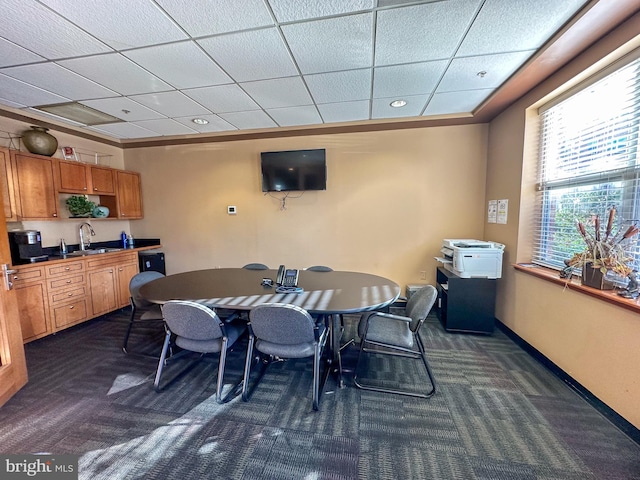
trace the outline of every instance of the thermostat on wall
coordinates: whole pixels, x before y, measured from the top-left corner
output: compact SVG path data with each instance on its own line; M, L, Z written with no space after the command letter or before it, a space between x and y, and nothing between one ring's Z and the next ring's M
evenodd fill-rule
M237 212L236 206L228 206L227 209L229 215L235 215Z

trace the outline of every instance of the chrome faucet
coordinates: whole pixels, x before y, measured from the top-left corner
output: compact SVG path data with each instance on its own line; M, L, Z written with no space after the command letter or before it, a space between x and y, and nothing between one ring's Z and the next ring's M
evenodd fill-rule
M81 224L80 224L79 228L80 246L80 250L85 251L89 246L90 248L91 242L89 238L88 237L85 241L84 230L84 226L88 227L91 236L95 236L95 233L92 227L89 223L85 222Z

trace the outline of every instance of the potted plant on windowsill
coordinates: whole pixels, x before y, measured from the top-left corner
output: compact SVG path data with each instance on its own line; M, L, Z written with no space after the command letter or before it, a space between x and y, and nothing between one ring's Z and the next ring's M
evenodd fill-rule
M577 221L577 227L587 247L581 252L574 254L572 258L564 261L570 274L573 268L582 268L582 284L599 289L613 289L614 283L605 277L608 272L612 272L623 278L634 280L634 271L630 263L632 259L629 252L633 237L640 231L635 224L621 226L616 233L613 232L616 213L616 209L612 207L609 212L608 219L605 230L601 232L601 224L599 215L592 216L593 233L589 232L583 222Z

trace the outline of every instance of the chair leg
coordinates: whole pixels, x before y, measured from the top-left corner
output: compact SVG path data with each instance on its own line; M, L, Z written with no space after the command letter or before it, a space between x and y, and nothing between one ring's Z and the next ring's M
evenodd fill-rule
M135 306L132 301L131 304L131 313L128 326L127 329L124 339L122 347L123 352L126 354L128 353L127 348L128 344L128 340L133 326L136 310Z
M225 369L226 357L228 342L228 338L223 336L222 347L220 353L219 362L217 383L216 394L216 399L217 403L222 403L221 395L223 386L223 378Z
M318 412L319 406L319 395L320 373L320 357L321 351L320 344L316 343L313 362L313 410Z
M165 364L166 356L169 346L171 333L167 328L165 339L163 346L161 355L159 361L157 370L154 382L154 387L157 392L161 391L160 386L160 380L163 368Z
M253 362L253 350L255 339L255 335L250 335L249 338L247 352L245 361L245 365L243 381L242 388L242 398L244 402L248 401L249 397L248 386L251 367L251 363Z

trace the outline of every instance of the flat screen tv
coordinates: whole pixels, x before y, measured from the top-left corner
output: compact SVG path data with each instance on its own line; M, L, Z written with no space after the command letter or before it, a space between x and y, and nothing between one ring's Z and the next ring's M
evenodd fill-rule
M272 152L261 152L262 192L287 191L326 190L326 154L325 149L314 149L310 150L303 150Z

